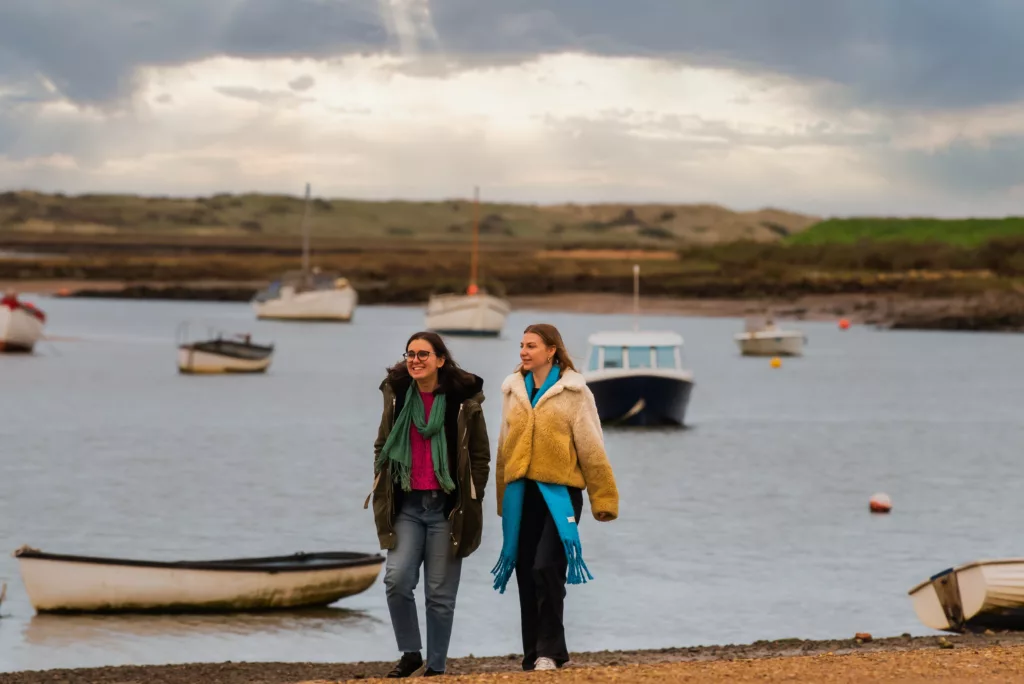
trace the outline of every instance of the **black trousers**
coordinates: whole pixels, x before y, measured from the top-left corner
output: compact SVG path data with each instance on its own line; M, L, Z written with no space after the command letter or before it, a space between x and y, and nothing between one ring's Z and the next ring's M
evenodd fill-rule
M549 657L560 667L569 660L563 625L563 610L568 562L553 519L541 492L535 482L526 480L516 566L516 575L520 602L523 645L523 670L532 671L537 657ZM583 501L582 490L568 487L577 523L579 524Z

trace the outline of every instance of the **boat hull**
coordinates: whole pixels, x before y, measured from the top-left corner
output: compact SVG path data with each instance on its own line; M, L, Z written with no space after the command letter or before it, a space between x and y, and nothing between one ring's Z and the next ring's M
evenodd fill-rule
M297 321L350 322L358 302L358 296L356 290L350 286L336 289L295 292L291 287L284 287L278 297L262 301L254 301L252 305L256 312L258 319Z
M0 352L17 353L28 353L34 350L35 345L42 336L45 323L38 318L22 308L9 308L5 306L0 306Z
M269 354L263 358L240 358L207 351L189 345L185 345L178 348L178 364L179 372L186 374L217 374L240 373L263 373L268 369L271 363L272 358Z
M624 372L613 374L606 371L597 371L584 376L594 396L601 423L629 426L681 426L685 424L685 416L693 386L693 379L685 372L646 373Z
M1024 558L994 561L980 561L944 571L911 589L909 593L916 614L923 624L933 629L957 633L982 631L986 629L1013 630L1024 630Z
M374 584L384 562L383 556L375 555L341 563L309 563L309 569L283 556L278 567L247 567L223 562L195 563L163 563L70 557L45 558L19 557L19 569L31 603L38 613L228 612L303 608L327 605L364 591ZM311 556L328 556L333 554L307 554Z
M470 295L432 295L428 302L426 314L426 328L440 334L469 336L495 337L500 335L511 308L506 300L486 294Z
M781 335L740 333L734 337L742 355L747 356L799 356L803 355L804 338L803 334L787 334Z

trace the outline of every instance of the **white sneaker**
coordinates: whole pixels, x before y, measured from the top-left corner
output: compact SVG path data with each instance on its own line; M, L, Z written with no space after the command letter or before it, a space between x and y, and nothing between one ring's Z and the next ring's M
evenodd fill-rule
M557 666L553 659L546 657L539 657L535 662L535 671L550 670L557 670Z

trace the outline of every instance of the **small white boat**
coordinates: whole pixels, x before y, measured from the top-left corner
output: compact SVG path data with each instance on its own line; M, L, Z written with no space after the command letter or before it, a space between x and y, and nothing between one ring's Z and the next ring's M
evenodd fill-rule
M784 330L777 327L772 319L768 319L762 323L748 319L745 325L745 331L734 336L742 355L749 356L801 356L806 339L805 334L797 330Z
M180 324L178 331L178 368L180 373L187 374L260 373L265 372L271 364L274 345L259 345L252 342L249 334L235 335L237 339L225 338L220 332L206 340L188 341L188 322Z
M478 285L479 241L479 191L477 187L474 192L473 244L472 242L470 280L465 293L441 293L431 295L427 305L425 323L427 329L442 334L465 336L497 337L501 334L507 317L511 311L511 306L508 300L488 293Z
M52 554L23 546L15 552L24 586L35 610L40 613L105 612L229 612L325 606L364 591L375 583L385 559L381 555L346 552L300 553L289 556L219 560L169 562Z
M954 632L994 630L1024 630L1024 558L981 560L945 570L920 583L909 591L915 612L923 624L933 629Z
M302 222L303 248L301 270L288 272L254 296L251 302L258 319L293 321L350 322L358 303L358 293L348 280L336 273L322 271L318 268L309 268L309 239L308 214L310 202L310 187L307 182L305 196L305 211Z
M693 371L683 368L682 348L684 339L679 334L669 331L641 331L637 317L633 331L611 331L595 333L589 337L586 369L582 375L594 396L600 420L604 424L636 426L682 426L694 383ZM639 315L639 267L634 265L634 311Z
M30 303L20 300L14 291L8 291L0 301L0 352L19 353L28 353L33 351L35 345L42 336L46 318L45 313Z

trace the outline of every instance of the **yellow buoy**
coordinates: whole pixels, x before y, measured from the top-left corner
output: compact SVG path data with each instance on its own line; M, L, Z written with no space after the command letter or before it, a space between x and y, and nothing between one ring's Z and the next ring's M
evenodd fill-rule
M777 357L773 357L770 363L772 368L780 368L782 364L781 358Z

